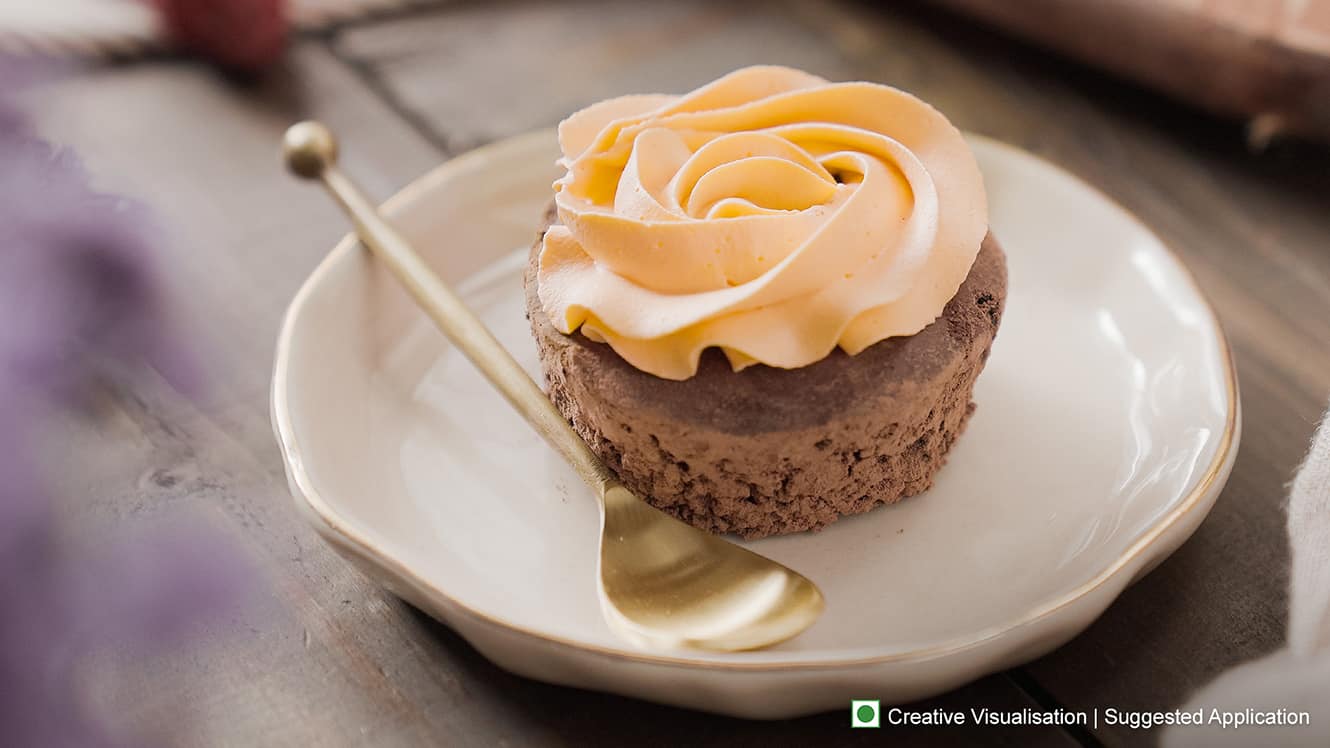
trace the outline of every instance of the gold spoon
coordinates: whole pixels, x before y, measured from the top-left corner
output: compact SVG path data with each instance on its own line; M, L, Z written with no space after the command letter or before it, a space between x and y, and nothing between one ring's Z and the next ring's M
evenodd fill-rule
M605 619L618 634L643 645L666 648L686 647L724 651L754 649L769 646L797 635L813 623L824 609L823 597L813 582L784 566L679 521L650 506L626 489L580 438L537 385L457 295L423 261L377 211L371 202L337 167L337 142L330 130L318 122L301 122L287 129L283 143L286 165L299 177L320 180L350 218L363 244L370 248L406 288L439 328L593 489L600 499L602 523L599 565L599 590Z

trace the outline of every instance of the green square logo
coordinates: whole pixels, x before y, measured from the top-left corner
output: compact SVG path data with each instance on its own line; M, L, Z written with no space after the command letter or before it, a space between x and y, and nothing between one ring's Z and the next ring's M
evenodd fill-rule
M880 728L880 700L851 700L851 728Z

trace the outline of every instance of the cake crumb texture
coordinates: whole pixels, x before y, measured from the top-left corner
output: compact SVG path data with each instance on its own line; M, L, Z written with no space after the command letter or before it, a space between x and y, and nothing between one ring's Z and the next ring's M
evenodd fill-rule
M972 392L999 325L1006 294L1006 268L1004 252L990 234L984 243L969 276L938 320L914 336L886 339L851 357L837 350L818 363L790 371L759 365L734 373L718 350L705 351L696 377L678 383L635 370L604 344L556 331L541 310L535 288L539 240L533 248L526 274L527 306L550 398L586 442L628 488L662 510L702 529L750 538L819 529L842 517L927 491L973 411Z

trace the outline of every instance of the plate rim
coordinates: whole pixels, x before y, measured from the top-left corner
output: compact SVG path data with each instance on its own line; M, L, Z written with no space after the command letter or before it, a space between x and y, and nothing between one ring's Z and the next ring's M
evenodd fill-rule
M876 655L815 660L703 660L668 654L617 649L543 632L479 610L453 597L395 557L380 550L350 522L341 517L314 487L301 457L288 404L287 391L292 342L296 321L310 296L335 264L361 244L354 233L347 233L319 263L301 285L283 315L277 341L270 395L271 417L293 500L306 516L316 520L315 529L338 549L352 553L429 597L438 606L461 613L477 621L560 648L640 664L729 671L773 671L842 669L940 658L971 650L1012 632L1045 621L1097 591L1119 575L1185 517L1198 509L1207 495L1226 478L1238 444L1241 407L1235 361L1225 330L1209 298L1179 254L1152 228L1115 199L1064 168L1012 144L972 132L964 132L966 139L1020 158L1033 159L1098 196L1120 216L1155 238L1162 250L1174 261L1208 315L1221 354L1227 410L1221 441L1205 471L1177 505L1147 529L1113 561L1089 579L1066 593L1035 605L1014 620L931 646ZM554 139L554 129L546 128L497 140L448 159L404 186L379 206L387 214L414 201L449 174L494 153Z

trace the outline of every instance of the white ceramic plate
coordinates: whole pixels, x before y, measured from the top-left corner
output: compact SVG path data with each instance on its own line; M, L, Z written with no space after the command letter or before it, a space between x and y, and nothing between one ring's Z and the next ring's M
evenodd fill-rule
M810 576L828 597L826 615L801 637L765 651L729 654L641 650L616 638L601 619L594 579L598 511L587 490L445 341L353 240L344 240L311 276L290 307L279 342L273 390L274 419L294 497L324 538L388 587L451 626L494 662L524 676L740 716L775 718L846 707L852 697L898 702L921 698L1044 654L1082 631L1130 583L1182 544L1209 511L1231 468L1238 443L1238 403L1231 354L1209 306L1179 262L1144 225L1093 189L1035 157L989 140L973 139L991 199L991 224L1009 254L1010 300L990 361L976 388L977 411L930 492L841 522L824 531L750 542L750 546ZM535 350L523 314L520 269L556 176L553 133L543 132L497 143L444 164L386 203L385 210L445 278L455 284L530 371L537 372Z

